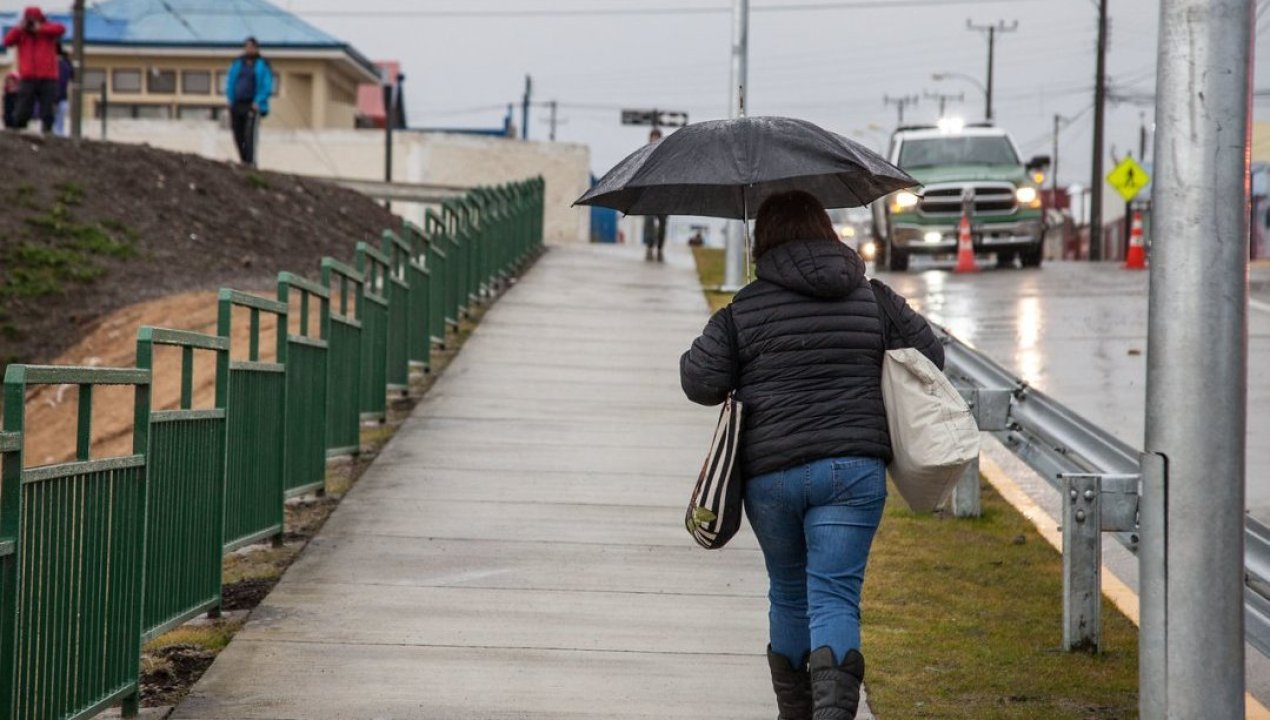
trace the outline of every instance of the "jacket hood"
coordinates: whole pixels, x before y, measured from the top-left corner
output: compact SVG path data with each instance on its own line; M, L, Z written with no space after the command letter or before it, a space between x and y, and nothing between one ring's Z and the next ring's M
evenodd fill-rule
M26 21L35 21L42 22L46 21L46 17L40 8L36 6L29 6L24 9L23 18Z
M757 264L757 277L802 294L824 299L843 298L859 287L865 276L865 263L856 252L837 240L807 240L788 242L770 250L760 258Z

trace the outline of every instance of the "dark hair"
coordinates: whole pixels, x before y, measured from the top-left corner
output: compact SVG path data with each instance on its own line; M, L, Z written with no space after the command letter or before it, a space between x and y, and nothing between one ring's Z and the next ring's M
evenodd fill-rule
M654 139L662 139L663 135L660 129L656 127L654 127L649 134L650 141Z
M788 191L770 196L761 205L756 216L753 254L755 261L769 251L785 243L798 240L838 240L832 222L820 202L811 194L801 191Z
M259 47L259 42L255 36L249 36L244 40L244 44L250 44Z

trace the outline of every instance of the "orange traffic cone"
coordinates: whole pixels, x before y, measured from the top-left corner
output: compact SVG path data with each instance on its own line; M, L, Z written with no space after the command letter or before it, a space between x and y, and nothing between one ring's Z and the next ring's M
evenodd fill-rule
M958 240L957 263L953 271L957 273L975 272L979 269L976 264L969 218L964 212L961 217L958 229Z
M1146 269L1145 248L1142 225L1142 216L1140 211L1134 211L1132 218L1131 230L1124 268L1137 270Z

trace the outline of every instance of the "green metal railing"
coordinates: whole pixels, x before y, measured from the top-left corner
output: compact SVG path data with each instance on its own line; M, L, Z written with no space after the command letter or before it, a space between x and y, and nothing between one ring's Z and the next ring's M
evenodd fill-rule
M328 457L360 454L360 411L359 406L362 371L362 340L363 326L360 318L364 301L362 274L351 267L328 257L322 259L322 283L329 290L331 300L328 345L327 411L326 453Z
M248 361L231 361L227 354L221 361L227 367L218 372L216 405L230 407L227 430L227 461L225 487L224 550L229 551L270 537L280 543L283 525L283 490L285 474L286 369L280 360L286 357L288 310L287 304L223 288L219 296L218 335L233 338L233 307L247 308L250 316ZM276 362L260 362L261 313L273 314L276 319Z
M150 454L146 514L146 549L143 639L151 638L203 612L219 609L221 594L220 562L223 539L227 409L222 403L208 409L193 409L195 351L215 352L218 360L229 354L229 339L188 332L144 327L139 332L137 347L137 367L154 373L155 345L181 348L179 409L153 411L150 416ZM218 373L225 363L217 362Z
M314 491L323 492L325 488L329 335L330 315L329 291L326 287L289 272L279 273L277 288L279 302L289 309L293 296L298 297L299 306L298 317L292 314L287 318L285 354L279 358L286 368L285 478L283 484L284 496L290 497ZM315 311L317 323L314 329L310 315Z
M10 365L4 376L3 423L0 427L0 720L79 720L120 702L129 718L138 712L141 642L220 605L223 554L246 544L282 537L285 496L322 487L327 456L359 453L362 420L384 420L388 388L406 389L410 362L429 363L431 346L445 346L449 331L480 302L491 297L542 249L542 182L538 180L473 191L424 215L424 228L405 227L403 236L385 235L382 251L366 242L356 243L356 269L325 257L320 285L288 272L278 275L278 301L226 289L219 291L217 336L146 327L138 334L137 370ZM74 462L27 468L23 457L29 387L55 384L79 387ZM105 384L135 387L132 454L102 459L91 457L94 388ZM180 400L178 408L151 412L151 385L158 346L180 349ZM196 354L215 355L215 400L210 408L194 408ZM274 358L262 358L263 318L276 320ZM246 359L232 354L231 339L248 316Z
M135 714L138 705L143 581L147 458L150 405L150 374L147 370L9 365L5 374L4 431L22 434L26 420L26 393L31 386L71 384L79 387L75 461L24 469L21 448L7 451L0 486L0 537L16 541L15 566L7 567L0 593L0 606L6 609L0 634L0 713L15 720L89 717L122 700L126 711ZM90 456L94 389L107 384L134 387L133 454L97 460Z
M429 313L430 273L425 266L426 258L417 257L412 244L409 228L401 236L391 230L383 232L382 251L390 259L390 270L394 277L400 276L405 280L406 292L404 325L398 327L394 326L391 330L405 336L407 349L408 368L415 367L428 371L430 365L431 343L430 318Z
M410 339L411 289L408 272L409 256L408 248L390 231L385 231L381 250L388 263L386 291L388 302L387 353L387 387L389 392L405 394L408 390L410 363Z
M416 254L426 254L426 265L431 272L429 308L431 317L429 323L432 343L442 349L446 348L446 329L448 324L454 324L454 318L447 315L447 300L450 296L448 288L454 284L450 274L449 258L444 247L448 242L444 235L444 224L439 215L429 208L425 216L425 229L417 237Z
M361 317L362 325L362 367L360 409L362 419L383 421L386 417L387 400L388 338L389 323L388 276L388 260L381 252L364 242L358 242L356 248L357 269L363 276Z

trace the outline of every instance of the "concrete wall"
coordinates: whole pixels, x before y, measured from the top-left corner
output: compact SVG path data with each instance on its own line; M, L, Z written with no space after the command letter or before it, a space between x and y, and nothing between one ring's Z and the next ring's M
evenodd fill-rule
M586 242L589 231L589 214L585 208L570 208L570 204L587 189L589 181L589 147L582 145L439 133L402 132L394 134L394 180L409 183L434 183L470 186L494 184L542 175L547 185L545 228L547 242ZM384 136L381 130L299 130L271 129L267 119L261 132L258 162L263 169L314 176L381 180L384 175ZM230 134L214 122L111 120L106 133L111 141L142 144L227 161L237 160ZM392 210L414 222L422 222L423 206L394 202ZM95 123L84 123L87 137L100 138L100 127Z

